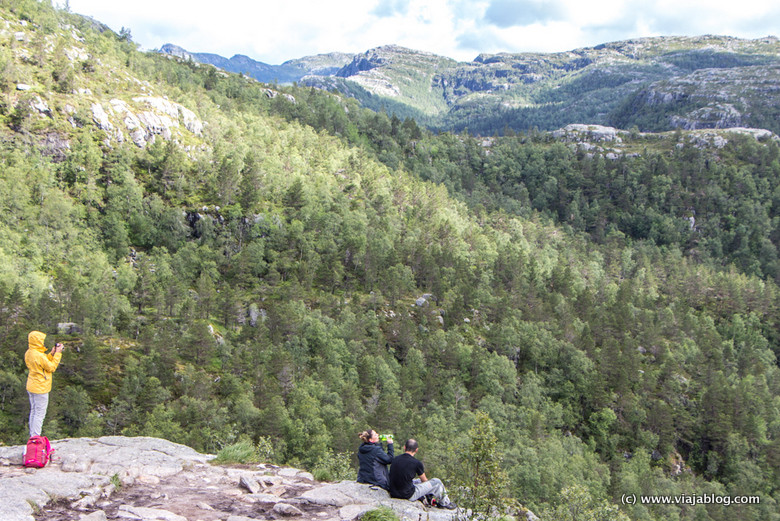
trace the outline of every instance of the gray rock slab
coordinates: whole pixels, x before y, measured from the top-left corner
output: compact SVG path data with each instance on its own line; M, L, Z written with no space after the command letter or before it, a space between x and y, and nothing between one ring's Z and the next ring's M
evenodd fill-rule
M33 505L40 507L44 506L50 500L50 496L40 488L21 481L17 476L16 478L5 478L0 481L0 518L4 521L33 521Z
M336 491L348 497L356 503L378 503L390 499L389 493L385 490L379 487L372 485L359 483L352 481L342 481L324 488Z
M316 488L301 494L300 498L312 504L327 506L343 507L350 504L379 504L390 499L388 492L378 487L358 483L351 481L343 481L338 483Z
M101 510L89 514L80 516L80 521L107 521L107 516L105 512Z
M85 438L60 440L52 443L56 456L61 459L63 471L67 472L99 474L109 476L118 475L125 483L141 476L169 477L180 472L187 466L205 463L214 457L200 454L186 446L155 438L141 437L121 437L116 436L94 439Z
M129 505L123 505L119 507L118 516L130 519L137 519L143 521L189 521L184 517L165 510L142 507L138 507Z
M339 516L342 521L352 521L358 518L368 511L376 508L375 506L362 504L358 505L353 504L342 507L339 511Z
M276 503L271 511L275 514L287 517L298 516L302 516L303 512L299 509L293 505L285 503Z
M49 497L74 498L80 496L82 492L106 486L110 483L110 478L106 476L98 476L87 474L72 474L65 477L56 466L50 465L41 469L37 469L33 472L17 478L12 478L19 483L27 485L32 488L36 488L41 490Z
M19 465L23 464L23 456L25 448L22 446L0 446L0 465Z
M311 505L319 506L316 519L331 521L353 521L367 511L383 506L391 507L403 520L452 521L456 514L452 511L424 508L419 502L391 499L386 491L377 487L349 481L327 484L313 481L309 473L296 469L262 465L257 471L210 466L208 462L214 456L202 455L185 446L154 438L103 437L59 440L54 442L55 460L44 469L25 469L9 462L16 459L20 462L24 447L0 447L0 521L34 521L33 511L55 498L69 500L72 509L90 510L97 507L104 511L113 504L107 500L114 488L112 480L116 475L126 483L136 483L155 489L161 486L160 497L168 497L163 480L175 489L185 483L199 483L197 490L204 494L193 493L191 502L207 501L206 492L247 502L271 506L271 517L295 519ZM121 505L116 519L146 521L187 521L182 516L167 510L114 503L114 507ZM241 476L255 482L257 494L245 494L239 486ZM223 521L247 521L253 518L221 512ZM292 500L279 498L294 489L300 495ZM101 513L97 512L85 521L105 521Z
M280 497L272 494L257 493L255 494L247 494L245 497L253 502L258 503L274 504L283 501Z
M422 519L429 521L454 521L457 517L457 511L434 508L426 508L418 501L411 501L399 499L391 499L382 503L382 506L387 506L393 510L401 519L406 518L413 520Z
M215 458L217 456L202 454L187 446L158 438L146 437L107 436L98 438L97 441L105 445L121 447L127 447L139 450L159 452L166 455L182 460L201 463L205 463Z
M124 482L129 483L136 479L146 482L159 482L159 478L169 477L190 468L208 467L207 462L215 456L200 454L186 446L155 438L141 437L108 437L95 439L87 438L55 440L51 443L55 451L53 462L43 469L23 469L18 467L22 462L23 446L0 447L0 521L33 521L33 505L44 507L53 497L79 501L89 498L89 502L102 496L108 496L113 488L110 477L117 475ZM155 521L164 521L184 519L160 514L164 517L147 517ZM129 519L145 519L125 509L124 514Z
M321 487L323 488L314 489L305 492L299 497L303 500L311 504L321 506L326 506L343 507L353 502L352 499L339 491L328 487Z

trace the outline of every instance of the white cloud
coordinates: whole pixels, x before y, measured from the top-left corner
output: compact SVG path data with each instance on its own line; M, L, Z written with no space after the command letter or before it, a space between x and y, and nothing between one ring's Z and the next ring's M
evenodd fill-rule
M360 52L376 46L393 43L462 60L471 60L480 52L562 51L616 40L668 34L680 35L719 34L751 38L764 36L780 27L780 9L773 0L742 0L738 2L722 0L660 0L650 3L639 0L341 0L337 3L309 0L285 0L264 4L233 0L210 3L179 0L135 0L131 2L108 2L104 0L70 0L71 10L92 16L118 31L123 26L131 29L136 42L148 50L170 42L195 52L211 52L229 56L240 53L268 63L277 64L289 59L331 51Z

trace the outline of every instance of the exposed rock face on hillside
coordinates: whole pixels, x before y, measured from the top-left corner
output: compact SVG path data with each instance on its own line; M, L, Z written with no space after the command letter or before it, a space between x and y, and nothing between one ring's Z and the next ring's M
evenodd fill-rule
M314 75L325 76L334 74L352 60L354 55L345 53L335 52L324 54L309 56L284 62L281 66L286 66L295 67L309 75Z
M636 94L631 109L633 116L645 114L662 114L666 116L657 129L668 127L692 130L703 128L725 128L754 126L763 126L762 122L772 123L778 114L780 103L780 64L770 65L699 70L687 75L655 83Z
M350 63L335 73L336 77L346 79L359 85L375 95L390 98L402 98L404 103L424 113L433 114L446 109L441 87L435 79L442 71L449 70L457 64L455 60L430 53L410 49L395 45L387 45L368 50L364 53L356 55Z
M424 79L425 89L430 89L433 76L437 73L440 65L453 66L455 61L429 53L409 49L395 45L388 45L368 50L364 53L355 56L351 62L337 72L336 76L351 79L376 94L392 97L400 95L405 87Z
M105 133L103 140L109 146L129 140L141 148L158 138L197 141L205 125L192 110L155 94L152 85L133 76L125 69L113 67L92 54L83 34L74 26L63 26L62 43L55 45L55 35L42 35L39 29L23 20L7 20L0 18L0 38L12 37L18 44L11 49L11 57L18 63L29 63L35 53L40 52L39 60L60 64L66 70L78 70L85 74L52 88L45 75L31 74L23 68L8 69L25 80L16 82L16 91L5 101L15 107L28 106L31 120L49 119L66 121L75 128L93 124ZM40 39L44 43L37 52L33 44ZM187 56L186 50L178 48L178 56ZM61 46L61 56L56 54Z
M393 499L383 490L349 481L334 483L316 482L308 472L266 464L247 466L240 468L209 465L212 456L200 454L187 447L155 438L104 437L96 439L68 439L53 442L54 460L44 469L27 469L21 466L23 446L0 447L0 520L5 521L103 521L110 519L153 521L242 521L284 518L327 521L351 521L369 510L382 506L389 506L401 517L410 521L451 521L455 515L450 511L424 508L421 503Z
M558 139L565 139L569 141L581 141L580 137L584 136L591 141L608 142L614 142L618 143L622 142L621 134L625 135L629 133L625 131L620 131L614 128L597 125L592 125L572 124L555 131L551 134Z
M190 110L180 104L171 102L164 98L149 96L141 96L132 98L132 104L118 99L112 99L107 103L94 102L91 107L93 120L97 127L104 131L119 142L124 142L126 131L131 139L138 147L144 147L148 142L153 142L158 135L167 140L171 140L175 132L180 135L180 122L185 129L196 136L200 136L204 126L203 122Z

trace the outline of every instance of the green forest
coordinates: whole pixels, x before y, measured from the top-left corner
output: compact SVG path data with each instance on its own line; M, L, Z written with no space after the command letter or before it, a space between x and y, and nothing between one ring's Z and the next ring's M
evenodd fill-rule
M210 454L246 442L272 462L303 467L325 477L356 476L357 434L368 427L419 440L427 475L443 479L458 500L500 506L490 514L516 514L521 503L545 520L780 520L780 338L779 333L780 149L776 140L728 134L724 147L696 146L688 132L625 135L626 153L614 159L533 130L484 140L464 133L434 132L412 119L362 108L356 100L309 88L261 84L249 78L138 49L128 29L117 34L97 22L35 0L0 1L0 152L0 444L23 444L27 436L26 352L28 331L38 329L66 345L43 430L48 437L151 436L170 439ZM148 95L152 91L195 112L204 122L202 133L155 139L142 148L95 125L93 104ZM758 504L622 504L623 496L660 495L759 496ZM492 480L480 481L479 469L491 469Z

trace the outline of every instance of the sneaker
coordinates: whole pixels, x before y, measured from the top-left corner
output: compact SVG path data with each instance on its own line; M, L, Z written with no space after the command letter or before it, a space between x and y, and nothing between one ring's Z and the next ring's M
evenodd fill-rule
M451 502L448 503L443 505L441 504L438 505L440 509L441 508L450 510L454 510L458 508L457 507L455 503Z

